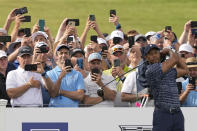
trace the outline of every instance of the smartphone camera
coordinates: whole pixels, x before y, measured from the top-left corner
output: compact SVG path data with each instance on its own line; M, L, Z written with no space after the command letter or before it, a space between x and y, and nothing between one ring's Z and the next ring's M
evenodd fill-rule
M83 68L83 59L81 58L79 59L77 59L77 64L82 70Z
M98 43L97 40L97 36L96 35L92 35L90 38L90 40L96 43Z
M100 73L100 70L98 68L95 68L91 69L91 71L92 75L93 73L98 74Z
M74 37L72 36L68 36L67 39L67 43L75 42L74 41Z
M27 37L31 36L31 29L29 28L25 28L24 31L25 36Z
M45 21L46 20L40 19L39 22L40 31L44 31Z
M197 29L192 29L192 35L195 35L195 38L197 38Z
M24 20L21 20L21 22L31 22L31 16L24 16Z
M165 32L172 31L172 27L170 26L166 26L165 28Z
M0 42L5 42L3 43L7 42L11 42L11 36L0 36Z
M191 28L197 27L197 21L192 21L191 24Z
M131 49L134 44L134 36L130 36L128 37L129 49L130 47Z
M120 59L115 59L114 62L114 67L116 67L120 66Z

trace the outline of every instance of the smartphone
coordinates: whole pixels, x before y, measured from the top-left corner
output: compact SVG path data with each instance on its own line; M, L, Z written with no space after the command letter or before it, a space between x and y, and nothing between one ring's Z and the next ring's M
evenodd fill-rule
M21 22L31 22L31 16L24 16L24 20L21 20Z
M120 59L115 59L114 62L114 67L116 67L120 66Z
M11 42L11 36L0 36L0 42Z
M26 38L27 37L31 36L31 29L29 28L24 28L24 33Z
M95 15L89 15L89 20L91 21L95 21Z
M195 90L196 87L195 80L196 80L195 77L189 77L189 83L193 85Z
M115 15L116 15L116 10L110 10L110 17L113 17L112 14Z
M41 19L40 18L39 23L40 31L44 31L45 24L45 20Z
M67 25L71 22L69 21L73 21L74 24L75 22L74 26L79 26L79 19L69 19L66 21L66 25Z
M115 37L113 38L113 42L116 46L116 44L121 44L119 43L123 40L119 37Z
M130 47L131 49L134 44L134 36L130 36L128 37L129 49Z
M197 38L197 29L192 29L192 35L195 35L195 38Z
M74 37L72 36L68 36L67 39L67 43L74 42Z
M197 21L191 21L191 25L192 29L193 27L197 27Z
M100 52L105 52L103 51L108 50L108 47L106 46L102 46L102 51Z
M37 71L37 64L26 64L25 67L25 71Z
M91 69L91 71L92 75L93 73L98 74L100 73L100 70L98 68L95 68Z
M15 11L15 15L28 13L27 7L23 7L23 8L16 9Z
M79 58L81 59L77 59L77 64L82 70L83 68L83 59Z
M172 27L170 26L166 26L165 28L165 32L169 31L168 30L172 31Z
M98 43L97 40L97 36L95 35L91 35L90 40L96 43Z

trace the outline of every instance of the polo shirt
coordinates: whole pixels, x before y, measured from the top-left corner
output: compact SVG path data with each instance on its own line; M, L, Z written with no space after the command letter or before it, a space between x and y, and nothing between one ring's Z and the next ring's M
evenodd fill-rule
M89 74L85 79L84 79L86 91L85 95L88 95L90 97L99 97L97 93L97 90L100 88L102 88L98 85L93 81L92 81L90 73ZM94 107L112 107L114 106L114 102L113 101L105 100L106 101L102 101L102 102L95 105L92 106ZM101 81L105 84L106 84L114 79L113 76L102 74L101 79ZM116 83L118 82L114 81L113 82L107 85L106 87L112 90L116 91Z
M61 82L60 89L61 90L70 91L70 92L79 90L80 89L85 91L84 82L83 77L81 73L72 69L69 73L65 75ZM53 98L51 98L50 101L49 106L52 107L78 107L79 103L79 101L78 100L74 100L64 96L60 95ZM57 66L52 70L47 72L47 74L53 82L54 84L57 81L60 74L62 70Z
M122 88L123 83L122 82L118 77L116 81L117 81L116 87L118 92L119 91L120 92ZM104 71L102 72L107 75L111 75L112 77L112 68ZM124 73L130 70L130 69L132 69L127 66L125 66L123 70L124 70ZM125 78L127 75L129 74L125 74Z
M41 82L41 86L44 86L42 78L40 74L34 72L26 71L19 66L16 70L10 71L7 76L6 83L6 90L10 89L11 88L17 88L21 86L22 86L28 82L33 76L34 80L37 80ZM16 98L12 98L11 101L11 105L14 106L25 106L23 107L30 106L43 106L43 102L42 97L41 87L39 88L35 88L31 87L33 88L29 88L25 93L20 96Z
M192 90L191 90L188 95L187 97L182 105L184 107L196 107L197 105L197 92ZM182 82L182 87L185 92L186 88L186 87L189 83L189 79L187 78L186 80Z
M176 69L174 68L169 69L169 71L165 73L162 72L162 63L156 63L154 64L148 65L147 68L145 75L152 91L153 93L154 100L155 104L156 107L168 109L171 108L175 108L180 107L179 97L178 92L178 88L176 83L177 73Z

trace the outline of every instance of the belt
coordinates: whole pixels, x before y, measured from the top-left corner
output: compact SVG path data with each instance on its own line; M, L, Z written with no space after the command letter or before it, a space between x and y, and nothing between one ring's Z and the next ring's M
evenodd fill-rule
M177 113L181 111L180 107L176 107L166 108L155 107L155 110L159 110L165 112L172 114Z

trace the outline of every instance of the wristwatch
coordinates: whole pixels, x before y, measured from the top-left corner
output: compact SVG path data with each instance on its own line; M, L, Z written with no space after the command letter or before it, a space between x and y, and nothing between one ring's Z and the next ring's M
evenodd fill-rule
M45 72L41 74L42 76L43 77L47 79L48 77L47 73Z

